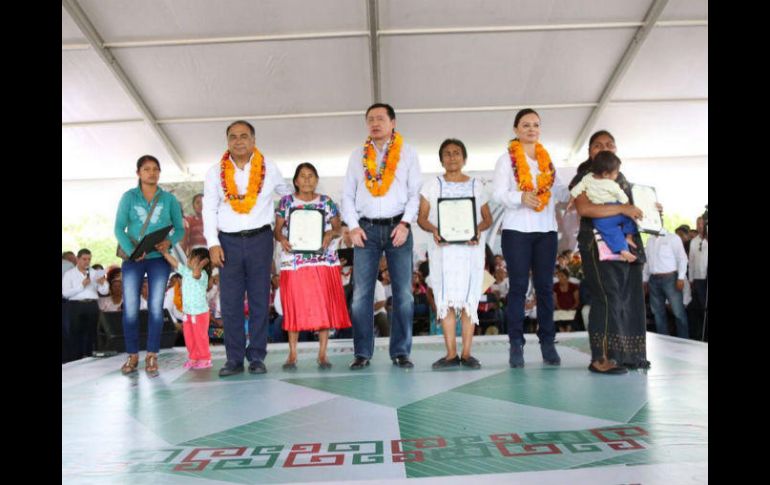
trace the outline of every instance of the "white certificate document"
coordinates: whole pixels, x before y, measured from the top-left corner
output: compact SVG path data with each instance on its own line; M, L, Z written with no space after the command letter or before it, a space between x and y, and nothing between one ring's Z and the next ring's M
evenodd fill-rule
M654 187L634 184L632 187L632 193L634 205L643 211L643 219L636 221L640 231L655 234L659 234L663 227L661 216L657 208L657 195Z
M454 243L464 243L472 240L476 235L476 223L475 198L470 197L466 198L446 198L438 200L438 224L439 234L445 242Z
M295 209L290 212L288 224L288 238L293 252L319 252L322 248L324 228L324 213L316 209Z

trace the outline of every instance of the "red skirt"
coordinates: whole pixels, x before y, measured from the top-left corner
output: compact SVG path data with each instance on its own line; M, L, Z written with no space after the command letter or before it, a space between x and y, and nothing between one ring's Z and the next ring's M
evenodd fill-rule
M280 272L280 291L281 303L284 315L283 329L291 332L320 330L333 328L338 329L348 328L352 326L348 313L341 280L340 266L303 266L296 270L285 270Z

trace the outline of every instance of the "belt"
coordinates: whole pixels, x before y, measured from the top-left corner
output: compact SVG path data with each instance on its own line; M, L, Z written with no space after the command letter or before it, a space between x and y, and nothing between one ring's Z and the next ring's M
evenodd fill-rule
M663 273L653 274L650 276L657 277L664 277L674 275L678 274L677 273L677 271L671 271L673 272Z
M95 299L84 299L82 300L70 300L71 303L94 303L98 301Z
M362 217L358 220L365 222L377 225L394 225L399 223L403 217L403 213L395 216L391 218L373 219Z
M219 232L222 234L230 236L243 237L250 237L272 229L270 224L267 224L257 229L246 230L238 232Z

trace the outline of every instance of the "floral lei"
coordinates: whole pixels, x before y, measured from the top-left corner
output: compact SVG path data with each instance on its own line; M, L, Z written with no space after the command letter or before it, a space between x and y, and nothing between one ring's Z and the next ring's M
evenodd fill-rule
M514 139L509 143L508 150L512 165L514 175L517 185L522 192L534 192L540 201L540 205L534 210L538 212L542 211L548 203L551 195L550 190L554 183L555 177L555 169L552 163L549 155L545 148L540 143L536 143L535 148L536 157L540 173L537 177L537 188L536 192L532 181L532 177L523 147L518 139Z
M229 202L233 210L238 213L245 214L249 213L256 203L258 195L261 191L265 177L264 157L255 147L253 151L253 156L246 193L242 195L238 193L237 185L234 178L235 170L235 166L233 162L229 160L230 156L229 150L224 153L220 162L220 178L225 197Z
M384 169L377 170L376 155L372 138L368 137L364 145L362 162L364 169L366 180L365 184L372 196L377 197L385 195L388 191L395 177L395 173L399 162L403 140L400 134L394 131L391 137L389 145L385 154L385 162Z

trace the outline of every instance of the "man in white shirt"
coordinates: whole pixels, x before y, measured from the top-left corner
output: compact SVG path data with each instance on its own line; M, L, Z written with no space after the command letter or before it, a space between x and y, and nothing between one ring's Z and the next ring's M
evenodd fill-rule
M380 256L385 253L393 287L393 310L389 352L394 365L404 368L414 367L409 359L412 339L413 302L411 289L413 237L409 226L416 218L419 207L419 192L421 177L417 153L411 146L404 144L400 134L395 131L396 116L392 106L378 102L366 110L366 120L369 136L364 146L356 149L351 155L343 187L342 215L350 230L350 236L354 246L353 297L351 308L355 359L350 365L351 370L361 369L368 365L374 350L373 312L375 283L377 279Z
M238 120L229 125L226 131L228 150L219 162L208 171L204 182L203 215L204 235L209 247L212 265L220 268L220 297L222 310L227 361L219 373L220 378L242 373L244 357L249 360L249 373L260 374L267 372L264 363L267 341L271 265L273 250L272 225L274 221L273 193L282 196L292 192L290 186L286 184L277 166L262 155L256 147L254 127L246 121ZM249 346L243 331L245 295L248 295L249 319Z
M70 323L68 335L72 353L70 357L75 360L91 355L95 343L99 309L98 304L98 292L107 293L109 289L106 280L106 276L102 276L97 280L93 278L94 270L90 270L91 252L87 249L82 249L78 252L76 266L65 273L62 279L62 296L69 300L70 315Z
M692 318L689 320L692 338L700 340L704 340L703 329L704 312L706 307L707 293L708 244L704 221L703 217L699 217L696 222L697 234L690 242L689 261L689 270L688 274L692 289L692 302L690 306Z
M689 338L687 317L683 301L683 293L687 270L688 261L681 238L675 234L669 233L664 229L659 236L651 236L648 240L646 247L647 259L643 272L644 287L649 291L650 299L650 306L654 316L658 334L668 335L668 324L665 303L668 300L676 320L677 336L683 338Z

